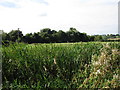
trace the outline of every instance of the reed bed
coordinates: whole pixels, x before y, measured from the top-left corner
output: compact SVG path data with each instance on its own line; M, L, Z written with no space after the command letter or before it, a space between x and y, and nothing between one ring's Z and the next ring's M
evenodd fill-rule
M7 47L2 47L2 70L3 85L3 89L8 88L18 89L21 88L29 88L27 89L34 88L119 88L120 86L120 42L82 42L78 43L65 43L59 44L61 43L47 44L30 44L18 43L12 44Z

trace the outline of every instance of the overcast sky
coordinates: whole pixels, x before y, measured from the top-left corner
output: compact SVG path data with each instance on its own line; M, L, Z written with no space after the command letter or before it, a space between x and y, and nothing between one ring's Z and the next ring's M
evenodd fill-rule
M84 32L88 34L114 34L118 33L118 1L120 0L0 0L0 30L5 30L3 31L8 32L15 29L20 28L20 29L24 34L34 32L39 32L40 30L41 29L46 28L50 28L53 30L59 30L68 31L70 27L74 27L75 28L81 32Z

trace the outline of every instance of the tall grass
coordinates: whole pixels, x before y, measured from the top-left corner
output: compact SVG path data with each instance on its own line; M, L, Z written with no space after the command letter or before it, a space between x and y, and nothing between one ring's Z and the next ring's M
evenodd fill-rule
M2 60L3 70L3 88L16 88L14 89L21 88L102 88L109 87L114 88L119 87L119 78L118 80L120 69L119 71L120 59L120 43L118 42L111 43L91 42L88 42L84 43L72 43L66 44L68 43L60 44L27 44L19 43L12 44L8 47L3 47L2 50L2 54L3 62ZM113 67L110 69L111 65Z

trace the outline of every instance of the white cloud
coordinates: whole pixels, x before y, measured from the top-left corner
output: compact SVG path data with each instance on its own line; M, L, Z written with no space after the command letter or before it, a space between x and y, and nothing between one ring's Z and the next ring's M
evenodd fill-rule
M40 0L40 2L38 2L38 0L12 0L10 1L18 5L21 8L11 8L0 6L0 21L1 19L0 26L1 26L0 29L2 29L8 32L9 31L13 29L21 28L22 31L23 29L23 33L37 32L38 31L43 28L47 27L52 29L59 30L61 29L67 31L65 30L69 30L70 27L74 27L78 29L81 32L85 32L89 34L97 34L110 33L117 33L117 22L118 18L117 9L117 4L118 0L75 0ZM9 1L11 0L7 0L5 1Z

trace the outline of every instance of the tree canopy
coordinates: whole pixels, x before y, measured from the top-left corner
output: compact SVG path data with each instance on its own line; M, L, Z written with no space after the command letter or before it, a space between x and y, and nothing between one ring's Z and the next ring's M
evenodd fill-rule
M85 34L87 33L82 33L77 30L76 29L76 28L71 27L68 31L64 32L63 30L55 31L57 30L51 30L50 28L46 28L42 29L38 32L32 33L28 33L25 35L23 35L22 30L21 32L18 27L18 30L13 30L8 33L4 33L6 32L2 31L2 40L4 43L7 42L11 41L12 42L17 42L32 43L58 43L73 42L81 42L96 41L105 41L109 39L110 38L120 38L120 35L119 34L113 35L114 34L100 35L90 35L92 36Z

